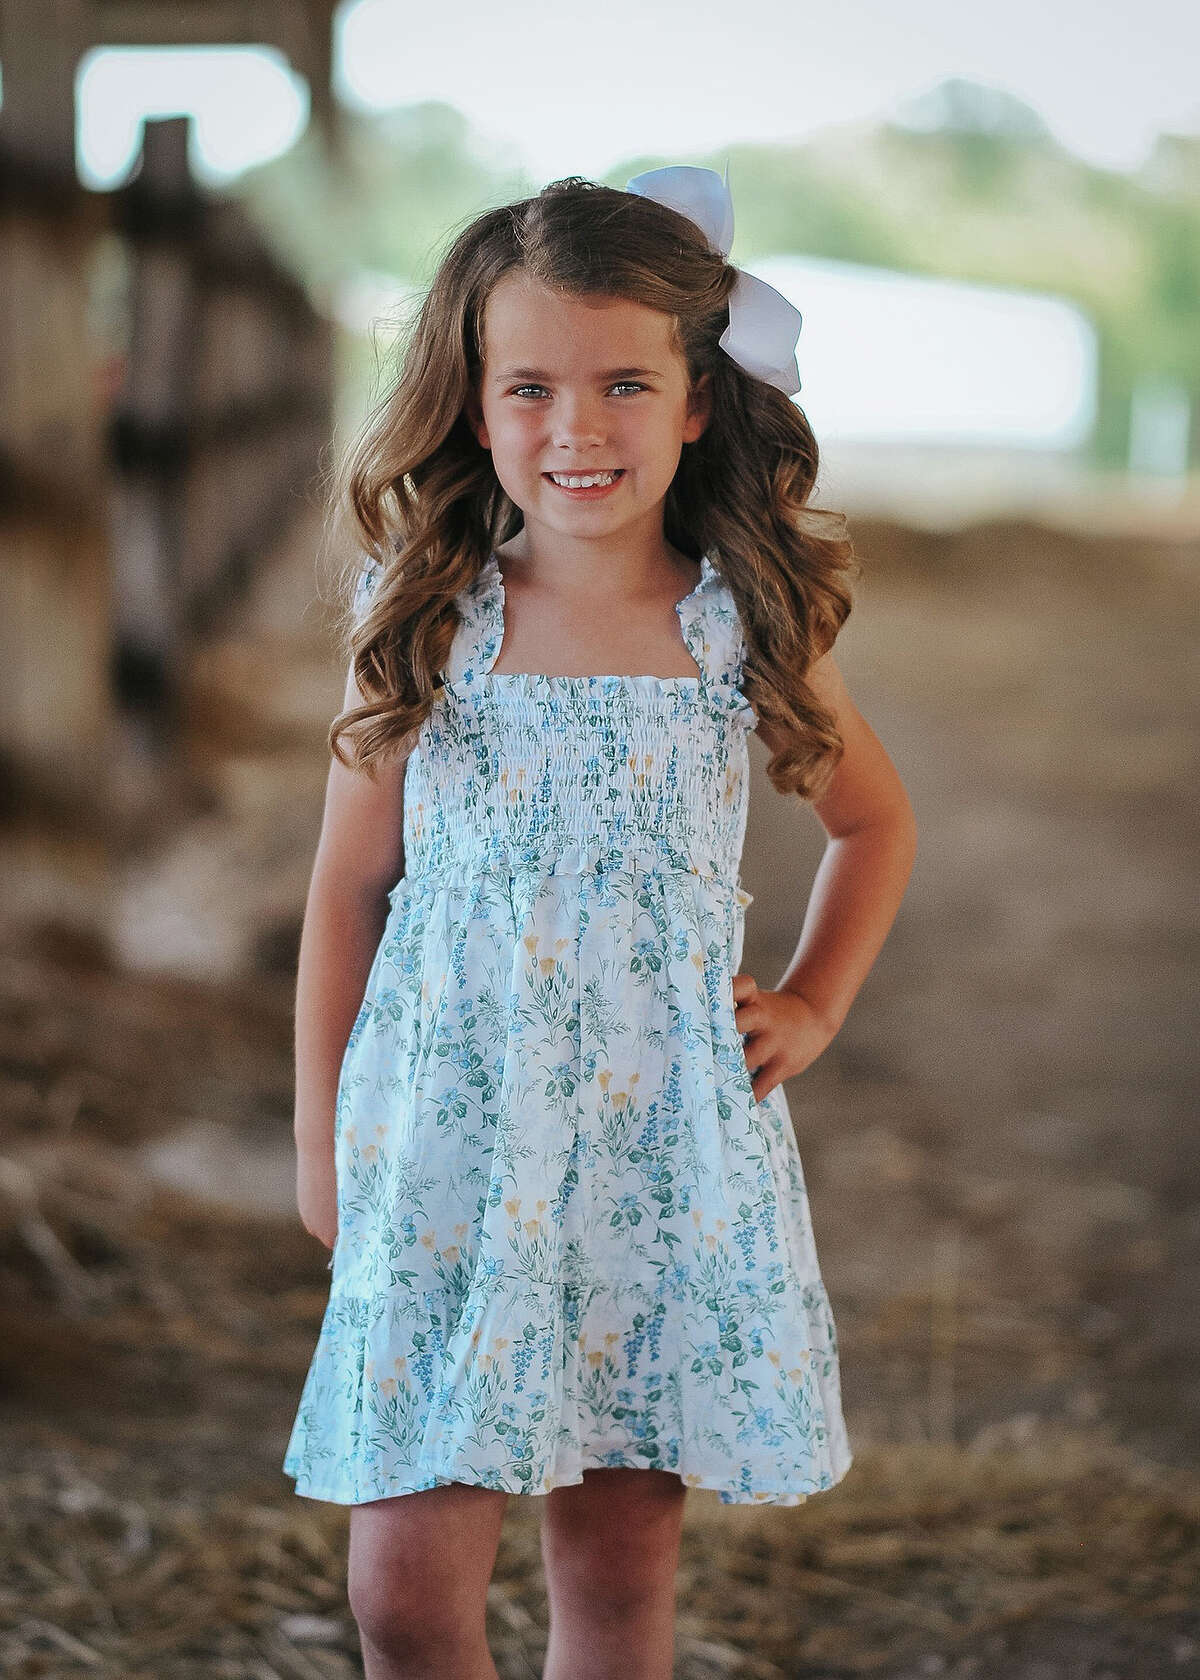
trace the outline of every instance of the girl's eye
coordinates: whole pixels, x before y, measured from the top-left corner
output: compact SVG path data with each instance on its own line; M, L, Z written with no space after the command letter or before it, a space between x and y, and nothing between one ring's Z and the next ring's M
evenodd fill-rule
M610 389L628 389L636 391L642 391L647 389L643 384L632 382L618 382ZM546 389L539 385L525 385L514 389L512 395L519 396L526 391L542 391Z

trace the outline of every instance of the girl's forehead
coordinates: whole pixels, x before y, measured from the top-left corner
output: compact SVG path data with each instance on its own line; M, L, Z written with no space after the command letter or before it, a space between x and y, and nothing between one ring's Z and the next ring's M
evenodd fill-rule
M544 358L553 351L577 360L581 354L615 357L615 362L654 365L648 358L671 358L673 318L634 300L605 294L582 296L552 289L522 271L510 271L493 288L485 304L483 320L484 354L489 362L514 360L524 362Z

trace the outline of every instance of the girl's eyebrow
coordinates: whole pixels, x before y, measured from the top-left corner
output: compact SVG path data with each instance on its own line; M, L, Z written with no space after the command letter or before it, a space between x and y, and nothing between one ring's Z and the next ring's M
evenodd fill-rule
M610 381L624 378L641 377L660 378L664 376L657 370L631 367L606 370L597 377ZM517 367L504 370L496 375L497 380L502 381L514 378L541 380L551 377L545 370L527 367Z

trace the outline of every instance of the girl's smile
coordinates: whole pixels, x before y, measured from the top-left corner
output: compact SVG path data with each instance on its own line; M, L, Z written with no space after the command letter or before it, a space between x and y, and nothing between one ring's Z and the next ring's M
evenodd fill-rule
M617 469L572 473L547 473L542 476L571 499L582 500L600 499L612 493L622 481L625 469Z

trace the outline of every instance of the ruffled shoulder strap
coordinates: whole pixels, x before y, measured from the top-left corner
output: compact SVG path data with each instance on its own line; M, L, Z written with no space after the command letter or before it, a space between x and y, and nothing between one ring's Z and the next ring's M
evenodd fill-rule
M461 615L443 675L446 681L471 682L477 672L486 670L489 659L498 651L499 643L492 645L497 635L503 633L502 611L499 600L500 581L498 567L493 555L470 584L454 598ZM354 588L352 602L353 623L357 625L366 614L383 571L382 563L364 553Z
M461 616L443 673L444 680L467 687L485 673L498 653L503 634L502 581L494 552L485 562L470 584L454 598Z
M677 604L686 644L714 694L725 702L744 727L753 729L758 719L741 690L745 641L744 630L735 599L726 581L707 553L702 558L700 579L694 589Z
M379 561L369 554L364 553L361 558L362 563L355 583L352 600L353 621L356 626L365 615L368 609L378 580L382 573L382 566Z

